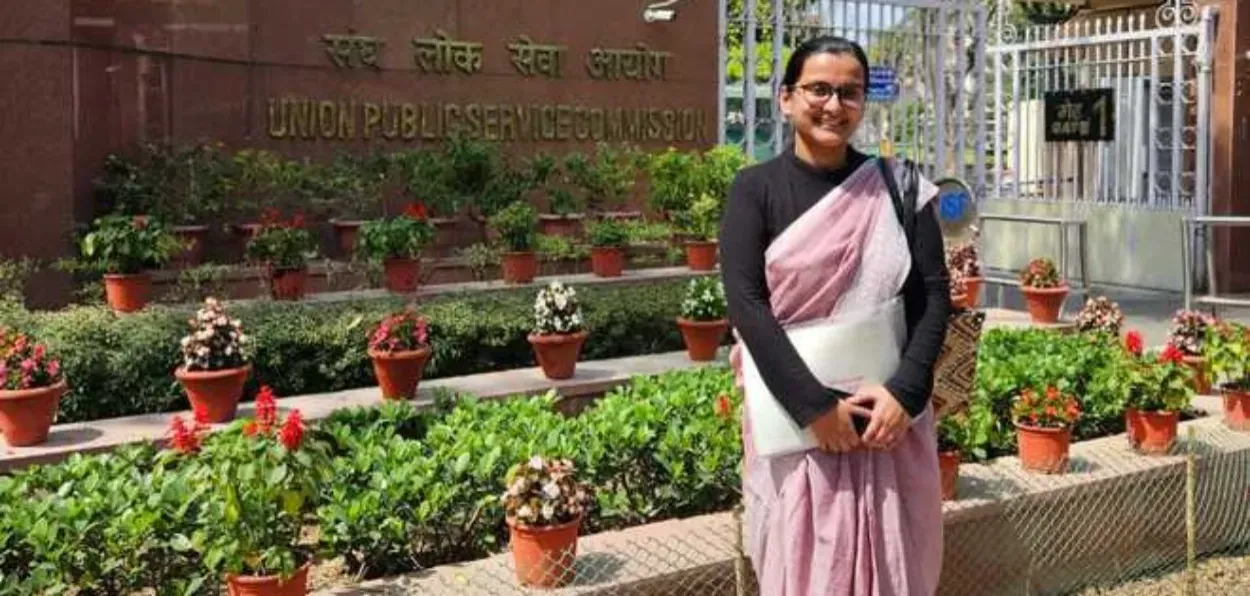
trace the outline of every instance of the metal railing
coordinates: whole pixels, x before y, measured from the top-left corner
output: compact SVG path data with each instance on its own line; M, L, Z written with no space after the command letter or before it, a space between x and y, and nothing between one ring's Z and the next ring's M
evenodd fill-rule
M1055 217L1002 214L980 214L978 218L978 228L985 234L985 222L990 221L1044 225L1058 229L1058 266L1062 276L1068 281L1071 294L1084 295L1089 292L1087 245L1087 223L1085 219L1067 216ZM1077 255L1080 272L1080 285L1073 284L1069 275L1068 242L1069 231L1073 229L1077 230ZM985 282L998 285L998 302L1001 306L1003 300L1003 291L1006 286L1019 286L1019 281L1014 278L985 275Z
M1223 297L1217 294L1217 285L1213 243L1208 235L1204 244L1204 255L1206 274L1206 295L1194 296L1194 245L1195 232L1200 228L1208 230L1214 227L1250 227L1250 216L1188 216L1181 219L1184 302L1185 309L1191 309L1195 303L1213 306L1229 306L1250 307L1250 298Z

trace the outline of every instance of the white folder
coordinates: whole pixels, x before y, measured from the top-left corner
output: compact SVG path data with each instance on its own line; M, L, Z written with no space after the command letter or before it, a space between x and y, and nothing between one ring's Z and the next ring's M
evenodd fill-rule
M828 387L853 392L863 384L883 384L897 370L906 338L904 310L901 297L896 297L880 307L853 313L831 320L803 324L785 329L787 334L802 359L820 382ZM756 452L760 457L775 457L817 448L818 444L809 430L798 425L766 386L746 345L741 343L741 361L746 411Z

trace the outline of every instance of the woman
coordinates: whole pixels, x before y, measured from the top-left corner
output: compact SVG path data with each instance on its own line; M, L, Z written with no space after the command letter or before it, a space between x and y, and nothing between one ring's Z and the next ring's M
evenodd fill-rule
M764 596L824 595L925 596L935 594L942 558L941 504L934 418L928 403L935 362L945 335L950 304L942 238L931 200L938 193L933 183L920 179L914 238L908 243L878 161L851 148L850 140L863 118L868 64L862 47L840 37L819 37L798 46L787 64L779 100L795 131L793 143L777 158L742 170L733 183L720 235L722 272L732 324L766 387L798 426L808 429L820 448L766 458L755 454L748 416L744 418L744 491L747 545ZM894 300L901 292L906 331L894 373L884 384L834 389L821 383L803 361L787 335L787 327L870 311ZM741 379L743 356L737 346L730 358Z

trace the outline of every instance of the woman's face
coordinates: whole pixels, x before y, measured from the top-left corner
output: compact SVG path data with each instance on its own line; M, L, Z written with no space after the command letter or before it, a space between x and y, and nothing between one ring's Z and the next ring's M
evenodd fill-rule
M793 89L782 90L782 110L792 123L797 133L808 146L835 148L847 145L863 118L866 74L858 60L852 54L835 54L824 52L809 56Z

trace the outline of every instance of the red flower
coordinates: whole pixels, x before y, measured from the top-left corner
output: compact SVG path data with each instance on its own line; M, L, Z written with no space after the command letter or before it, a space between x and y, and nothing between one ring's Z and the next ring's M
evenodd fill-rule
M715 403L715 411L718 416L724 419L729 419L732 412L732 406L727 395L721 394L723 395L718 396Z
M180 415L175 415L171 421L170 430L172 435L170 444L175 450L185 454L195 453L199 450L201 440L195 429L188 427Z
M206 409L196 405L193 409L193 414L194 420L197 426L205 426L209 425L208 415Z
M149 223L147 218L143 216L134 216L132 219L132 225L133 229L138 230L143 230L147 228Z
M1183 363L1185 355L1184 352L1174 345L1170 344L1169 343L1159 356L1159 362L1168 362L1176 364Z
M290 227L295 228L303 228L305 224L305 216L302 211L296 213L293 217L290 223Z
M296 450L301 444L304 432L302 417L299 410L292 410L288 415L279 432L279 440L286 449L290 451Z
M260 220L261 225L265 227L270 227L279 224L281 221L281 216L279 210L272 208L267 208L262 214Z
M1126 334L1125 341L1125 346L1130 353L1139 356L1142 354L1144 347L1144 342L1142 334L1136 330L1131 330Z
M427 213L426 208L422 202L412 202L405 208L404 215L412 219L420 221L427 219Z
M277 417L276 399L274 393L270 387L266 385L262 386L255 400L255 418L260 431L266 433L270 431L276 423Z
M247 437L251 437L255 436L258 432L258 426L254 420L251 420L244 423L242 430L243 435Z

